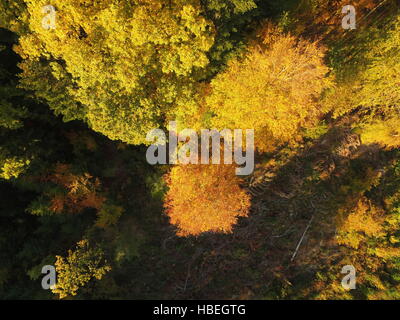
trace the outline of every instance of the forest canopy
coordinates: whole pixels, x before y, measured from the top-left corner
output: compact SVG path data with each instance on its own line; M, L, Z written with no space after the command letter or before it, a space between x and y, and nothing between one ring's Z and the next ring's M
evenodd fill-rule
M400 5L396 0L358 0L351 5L343 0L8 0L0 2L0 265L0 299L400 299ZM202 130L254 131L254 172L238 177L236 155L227 163L173 163L150 163L145 155L152 141L146 138L153 129L167 132L172 121L200 138ZM356 288L350 289L342 285L342 267L356 270ZM44 289L42 267L53 267L58 278L54 285ZM217 150L231 151L225 137L217 142ZM173 142L170 138L160 144L169 151ZM189 138L174 142L181 147L190 143ZM240 156L248 146L247 139L239 148Z

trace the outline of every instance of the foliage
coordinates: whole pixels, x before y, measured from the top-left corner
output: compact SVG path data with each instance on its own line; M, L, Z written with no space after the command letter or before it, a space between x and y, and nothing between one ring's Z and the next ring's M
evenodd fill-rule
M289 141L301 126L311 123L320 116L317 99L329 82L325 77L328 69L323 62L323 50L315 43L297 39L290 35L281 33L278 29L267 25L260 34L261 42L250 48L248 54L241 60L236 60L231 63L227 71L217 76L211 83L211 93L207 100L208 108L216 115L211 120L212 124L218 128L240 128L245 129L254 128L256 137L255 146L261 151L268 151L275 146Z
M0 178L6 179L7 180L13 178L18 178L19 175L24 172L25 169L27 165L29 165L30 160L25 160L13 158L6 158L2 163Z
M98 212L98 218L96 222L96 225L102 228L109 227L107 226L115 225L118 221L124 210L123 207L118 206L111 204L104 204Z
M120 140L133 144L144 143L147 131L162 124L162 120L170 110L172 105L190 106L193 93L191 75L203 69L209 62L207 54L213 44L215 31L212 23L206 20L201 14L201 7L198 0L187 1L175 0L166 5L161 1L114 1L92 2L86 5L77 0L69 1L53 1L57 11L56 29L46 31L42 26L43 15L40 9L48 3L44 1L26 1L29 17L29 26L30 32L20 37L18 52L24 59L20 66L23 71L21 84L26 88L34 90L37 96L45 100L56 113L64 116L66 120L81 119L87 121L94 130L102 133L114 140Z
M343 44L341 44L344 48L339 47L332 50L331 59L338 82L337 86L326 98L325 102L328 109L332 110L334 116L337 117L361 108L363 114L370 118L378 114L385 114L390 115L396 112L396 108L399 104L399 66L398 57L399 53L398 49L400 42L399 33L400 21L396 16L383 19L377 27L373 25L360 32L354 42L358 48L349 48Z
M210 231L227 233L232 231L232 227L237 221L237 217L244 217L248 215L250 203L250 198L245 191L240 188L240 179L234 174L235 167L231 165L224 165L193 165L175 166L171 171L167 178L167 184L169 188L165 201L166 213L170 217L171 223L177 226L179 230L177 234L181 236L198 235L204 232Z
M111 268L104 259L104 255L100 248L90 248L88 240L83 240L77 243L76 251L69 250L68 255L66 258L57 255L57 260L55 264L57 273L57 282L55 286L52 290L54 293L59 295L60 299L70 296L76 295L79 288L87 284L90 280L94 278L98 280L102 279L105 274L111 270Z
M398 0L357 0L357 30L345 30L341 27L343 0L104 0L9 0L0 2L0 196L0 297L9 299L400 299L400 161L399 119L400 25ZM180 128L255 129L256 156L254 173L242 179L235 175L235 165L149 165L146 160L146 133L155 127L165 129L171 120L177 121ZM41 289L42 266L55 263L58 273L58 285L50 290ZM341 286L344 265L354 265L357 277L357 289L348 291ZM43 29L43 5L56 7L56 29Z
M377 119L374 121L364 124L361 128L360 132L363 143L367 144L376 143L380 145L381 147L391 149L400 147L400 131L399 133L400 117L395 115L394 115L383 119Z

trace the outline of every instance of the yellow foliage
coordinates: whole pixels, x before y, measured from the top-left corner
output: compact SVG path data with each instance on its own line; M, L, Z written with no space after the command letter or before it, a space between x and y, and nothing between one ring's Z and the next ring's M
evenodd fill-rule
M2 167L0 167L0 178L2 178L8 180L14 178L16 178L25 171L30 162L29 160L19 159L18 159L14 157L12 158L8 158L2 163Z
M364 144L371 144L376 143L384 147L389 149L396 148L400 147L400 116L393 116L386 119L376 120L363 126L361 130L361 139Z
M52 290L52 292L59 295L60 299L70 296L75 296L78 290L85 285L92 279L100 280L105 274L111 270L111 268L104 259L104 253L98 248L90 248L88 240L83 240L77 243L76 251L69 250L66 259L60 256L56 256L56 261L55 265L57 273L57 282L55 286Z
M380 278L372 274L367 274L369 275L365 275L365 279L363 280L367 281L376 288L380 290L384 290L388 289L386 287Z
M378 211L373 207L369 206L369 204L361 200L360 200L354 212L348 215L347 219L345 223L346 228L345 230L353 231L362 232L369 236L376 236L380 234L383 229L382 225L383 219L382 212Z
M398 49L400 45L400 18L398 17L393 21L387 24L385 32L376 33L381 36L369 37L364 39L366 50L365 52L361 52L356 56L360 61L344 64L339 74L343 74L337 78L342 78L332 94L325 99L326 109L333 110L333 117L338 117L358 108L364 110L369 117L383 113L387 116L390 126L397 130L394 118L398 120L398 107L400 103L400 72L399 53ZM399 141L397 137L390 138L391 134L391 129L384 132L383 124L375 123L369 134L374 130L379 130L382 137L382 143L389 146L398 145ZM390 118L391 114L395 117ZM391 139L395 141L392 144Z
M386 259L399 258L400 256L400 248L387 247L384 247L380 248L376 248L375 250L375 254L379 257Z
M383 214L383 211L370 204L366 198L361 198L354 209L344 220L339 229L339 235L336 242L355 248L358 248L362 242L366 240L369 237L381 237L385 235L383 224L385 222L385 218Z
M212 125L220 129L227 128L255 129L255 140L256 148L262 151L268 151L278 144L290 141L300 127L311 123L316 120L321 113L318 106L318 99L324 88L331 82L325 77L329 69L323 64L324 50L315 43L297 39L290 35L285 34L268 24L266 29L262 30L260 37L262 42L250 48L246 56L241 60L231 62L227 71L217 76L211 83L212 92L207 101L209 108L215 115L212 120Z
M186 104L193 109L192 73L205 68L209 63L207 55L213 44L215 32L213 23L203 18L200 0L172 0L167 3L162 0L107 0L103 1L87 0L25 0L29 17L29 32L21 36L16 50L24 59L20 66L23 71L21 84L25 87L35 91L38 96L47 100L51 107L58 114L63 114L67 120L80 119L87 121L93 130L103 133L111 139L134 144L146 143L145 137L148 131L163 124L161 119L172 110L174 105L179 105L178 113L182 113ZM42 7L50 4L56 8L56 27L48 31L42 27L42 21L45 15L41 12Z

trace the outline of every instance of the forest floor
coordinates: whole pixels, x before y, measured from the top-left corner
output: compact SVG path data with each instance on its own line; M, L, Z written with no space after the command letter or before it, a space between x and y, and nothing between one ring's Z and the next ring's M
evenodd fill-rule
M161 228L154 233L153 244L146 246L146 252L141 252L140 265L135 265L131 271L144 276L134 278L130 286L129 296L165 299L247 299L311 298L313 294L311 283L316 279L317 273L322 268L338 265L341 259L341 249L335 241L336 230L340 219L339 211L346 207L351 190L346 190L351 175L354 179L354 168L359 168L359 162L366 161L378 174L381 169L380 165L387 161L377 147L362 145L359 136L351 130L351 120L345 119L332 124L319 138L304 141L294 148L285 147L273 154L258 160L258 164L254 173L246 182L245 187L252 196L252 205L249 217L241 218L231 234L221 234L209 233L198 237L182 238L176 236L174 228L169 225L167 219ZM335 281L341 281L340 267ZM360 179L366 178L361 171Z

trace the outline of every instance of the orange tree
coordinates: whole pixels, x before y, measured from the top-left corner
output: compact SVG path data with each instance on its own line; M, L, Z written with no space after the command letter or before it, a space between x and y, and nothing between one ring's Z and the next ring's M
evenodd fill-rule
M165 204L166 213L170 218L171 223L177 226L179 236L199 235L203 232L209 231L227 233L231 232L233 226L237 221L237 217L244 217L248 215L250 204L250 197L240 186L241 179L235 175L235 165L183 165L173 167L171 171L166 177L166 179L169 190L166 195Z

